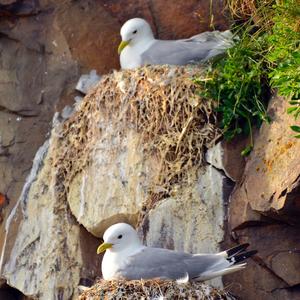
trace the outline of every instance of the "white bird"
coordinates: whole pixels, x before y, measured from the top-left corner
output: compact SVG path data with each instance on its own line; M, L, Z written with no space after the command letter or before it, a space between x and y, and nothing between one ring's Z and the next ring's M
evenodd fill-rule
M130 69L149 64L154 65L168 64L171 65L184 65L197 62L206 62L211 58L225 52L225 50L233 45L233 35L229 30L222 32L218 31L206 32L196 35L188 39L174 40L161 40L155 39L150 26L144 19L138 18L127 20L122 27L120 32L122 39L117 52L120 54L120 63L122 69Z
M132 226L124 223L117 223L108 228L105 232L103 237L104 241L97 249L98 254L106 250L102 262L102 275L105 280L112 280L123 279L130 280L151 279L156 278L165 279L191 281L189 280L202 281L206 280L243 269L247 263L240 263L258 251L245 251L249 244L240 245L226 251L215 254L192 254L160 248L144 247L138 237L137 233Z

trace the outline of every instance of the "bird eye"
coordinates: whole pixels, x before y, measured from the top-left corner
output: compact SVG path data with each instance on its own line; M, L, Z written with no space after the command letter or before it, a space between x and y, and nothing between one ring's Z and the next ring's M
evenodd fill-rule
M137 30L136 30L131 33L135 34L137 33Z
M122 235L120 235L119 234L118 239L121 239L122 237Z

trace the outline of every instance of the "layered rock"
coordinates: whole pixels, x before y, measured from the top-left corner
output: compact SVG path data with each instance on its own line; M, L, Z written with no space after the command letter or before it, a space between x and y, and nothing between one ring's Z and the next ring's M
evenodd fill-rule
M6 232L1 263L3 276L8 284L22 291L25 295L43 300L76 298L80 282L93 280L100 275L100 259L96 257L97 239L81 229L80 223L94 236L101 237L106 228L116 222L126 221L140 228L140 232L146 244L193 252L217 252L223 237L224 206L223 175L204 160L204 151L219 137L212 101L202 100L196 92L196 86L190 78L196 75L201 76L202 70L196 67L163 67L144 67L138 70L118 72L103 77L97 87L82 101L69 119L60 123L55 120L51 138L37 153L34 165L25 185L21 197L6 223ZM18 224L18 230L14 231L14 224ZM221 285L220 279L215 285Z
M81 280L93 280L96 275L100 275L100 266L94 251L87 251L86 243L94 249L99 241L85 233L85 237L82 240L82 230L69 211L67 203L60 200L57 196L58 192L55 185L56 177L55 169L52 168L53 161L57 144L57 138L54 133L49 145L48 140L37 152L31 172L24 186L20 199L10 215L6 223L6 233L4 243L4 250L1 257L1 271L2 275L10 286L15 287L27 296L39 299L64 299L77 298L77 286ZM15 221L18 223L18 232L13 231ZM93 268L85 268L93 264ZM86 262L91 260L92 264Z
M141 225L140 233L146 245L156 247L160 247L195 253L204 252L211 253L216 251L219 247L220 242L223 240L224 205L223 182L224 176L211 166L204 166L198 172L198 179L191 187L184 187L176 194L169 198L162 200L155 208L151 209Z
M207 166L200 158L195 172L188 173L189 188L177 184L178 174L166 177L174 188L170 190L160 178L161 158L147 152L141 146L144 137L132 125L121 139L118 132L126 126L108 126L111 115L96 117L100 125L95 131L95 141L91 143L90 138L75 132L76 126L71 129L84 141L75 139L72 147L63 145L64 131L57 127L59 135L51 138L51 145L43 161L26 185L20 201L6 223L7 215L15 205L32 165L33 156L48 134L53 112L73 102L75 84L81 73L95 68L99 75L119 67L117 53L111 50L117 48L120 25L129 18L139 16L148 19L159 38L183 38L209 29L208 25L213 18L216 29L227 29L221 10L222 1L206 1L190 0L179 3L172 1L87 1L33 1L3 0L0 4L0 137L0 248L5 244L5 251L1 251L1 278L28 295L43 299L76 297L77 284L91 282L100 272L100 260L94 255L98 240L86 231L82 224L93 234L99 236L107 226L116 221L126 221L139 225L141 236L148 244L190 251L216 251L222 236L222 200L226 187L222 176L215 169L222 169L237 185L231 198L229 228L236 242L249 242L260 252L244 271L226 278L225 284L244 299L299 299L299 242L297 238L299 229L299 142L293 138L289 127L295 121L286 115L286 101L279 98L274 99L269 109L273 121L271 126L264 124L255 141L255 148L248 160L245 173L241 180L244 163L239 154L241 148L240 141L226 145L206 160L215 167ZM60 149L67 151L82 143L94 146L91 157L74 156L73 164L79 164L65 186L65 171L72 170L72 165L62 169ZM217 181L207 187L203 178L212 178ZM5 286L6 291L0 291L0 295L15 294ZM120 78L120 91L126 87ZM177 139L181 141L185 134L183 130ZM89 148L82 148L83 153L90 153ZM158 229L163 233L164 238L157 234ZM76 124L76 117L69 124ZM85 120L89 124L89 114ZM100 130L104 135L100 139ZM51 292L47 284L53 287Z
M155 208L151 209L144 219L139 229L140 236L146 245L154 247L159 247L192 253L214 253L219 251L221 243L224 237L224 216L225 218L224 202L227 196L224 192L226 185L225 177L217 170L213 167L209 165L205 165L198 170L197 179L194 184L180 189L174 195L159 202ZM216 287L223 287L221 278L216 278L208 282Z
M294 124L294 118L287 114L288 101L278 96L272 99L269 105L268 112L272 119L271 124L263 124L255 140L254 148L246 164L245 170L242 178L236 186L231 198L229 214L229 230L234 232L233 237L239 242L248 242L259 251L255 259L256 264L252 264L242 274L229 276L224 283L238 282L240 286L234 285L234 290L244 299L299 299L300 293L298 287L300 282L299 273L300 256L299 251L299 220L300 214L299 210L300 192L300 140L293 137L292 131L289 126Z
M143 17L149 20L160 38L184 38L208 29L209 7L206 1L187 1L183 3L167 3L168 9L161 9L166 5L164 1L124 1L120 2L112 1L60 1L45 0L39 1L1 0L0 5L0 179L0 193L5 201L0 203L0 250L4 242L5 230L4 226L7 216L16 203L32 165L32 160L38 148L42 145L49 132L54 111L59 111L67 104L72 104L75 95L74 88L80 75L95 68L99 75L119 67L116 49L119 41L119 31L121 24L131 17ZM227 29L227 22L224 15L220 14L222 1L213 2L212 11L217 29ZM11 230L16 233L18 229L18 220L11 223ZM199 22L199 17L191 11L201 12L203 22ZM14 244L14 235L10 235L10 244ZM170 8L174 16L170 17Z

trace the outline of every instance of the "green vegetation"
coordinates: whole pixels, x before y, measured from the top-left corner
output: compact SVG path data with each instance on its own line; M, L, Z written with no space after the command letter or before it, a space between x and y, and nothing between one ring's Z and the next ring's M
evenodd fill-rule
M291 106L288 108L287 113L294 115L296 121L300 115L300 1L290 0L288 1L284 1L284 4L278 5L275 8L274 24L272 30L272 32L267 38L270 50L266 58L270 62L269 73L270 83L273 88L277 88L279 94L288 98ZM300 126L295 125L290 127L295 132L300 133L300 127ZM294 136L300 139L300 134Z
M294 114L296 121L300 115L300 50L299 46L300 36L300 0L287 0L276 4L271 1L261 0L255 9L251 11L243 8L249 15L242 14L237 6L229 6L235 16L239 13L239 18L249 18L242 25L236 26L233 30L239 38L234 47L228 50L226 56L212 63L208 70L206 80L195 79L196 83L201 86L201 96L218 101L218 110L220 114L220 126L223 130L225 138L231 139L239 133L250 134L251 139L250 144L241 154L245 155L249 154L253 146L251 128L255 125L260 125L262 121L270 122L266 112L266 107L272 88L276 88L279 95L286 96L291 105L287 113ZM298 133L296 137L300 137L300 127L295 125L290 128Z

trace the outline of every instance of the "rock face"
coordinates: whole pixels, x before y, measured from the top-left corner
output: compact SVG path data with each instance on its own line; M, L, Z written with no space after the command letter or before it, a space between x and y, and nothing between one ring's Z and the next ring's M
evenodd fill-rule
M68 299L76 297L78 284L91 283L100 273L100 259L94 255L99 238L107 226L118 221L126 221L138 226L142 238L148 244L195 252L204 251L216 251L223 236L223 218L227 205L221 201L231 189L225 183L222 171L236 183L229 207L228 235L224 246L231 246L230 235L237 242L248 242L259 251L245 271L228 276L224 282L243 299L299 299L299 282L299 140L294 139L288 128L295 121L286 115L286 101L277 97L270 103L269 112L273 119L271 126L264 124L255 140L255 148L246 163L238 156L244 140L209 150L206 163L203 158L203 149L210 148L217 136L211 104L201 105L194 96L195 89L180 71L168 70L149 77L147 69L140 70L138 82L117 72L107 78L115 78L110 90L97 89L82 103L78 105L78 111L67 121L55 127L49 143L44 145L37 154L30 176L25 180L30 171L35 153L49 135L53 113L74 102L76 83L80 75L94 69L101 75L119 67L116 50L119 40L119 28L127 19L138 16L149 20L157 37L165 39L184 38L209 29L210 20L214 20L215 29L221 30L229 28L222 13L223 1L188 0L183 2L155 0L147 1L98 1L94 0L64 1L43 0L39 1L1 0L0 5L0 257L1 283L7 283L29 296L41 299ZM185 84L185 92L172 94L177 100L170 104L164 98L180 84ZM18 295L5 285L0 295ZM118 94L118 102L101 100L114 98ZM147 123L153 116L154 123ZM178 115L181 122L173 118Z
M299 218L300 212L299 208L300 168L300 158L298 154L300 150L300 140L293 137L290 128L295 122L293 118L286 114L287 101L279 97L273 99L269 107L269 113L273 121L270 126L262 126L259 135L255 142L255 147L245 170L245 176L237 192L246 194L246 198L240 199L240 206L239 210L246 211L247 206L263 215L285 221L292 224L299 223ZM231 221L232 228L236 228L246 222L251 220L251 215L248 219L246 214L232 214ZM235 195L233 195L233 201L235 201Z
M141 238L147 246L160 247L193 253L213 253L219 251L219 246L224 237L224 200L226 196L223 191L225 184L223 175L212 166L208 165L201 168L198 173L198 180L191 186L187 188L183 188L170 198L164 199L154 208L150 210L148 215L144 219L139 229ZM210 281L213 286L223 287L221 278L217 278Z
M101 75L119 67L116 50L119 40L119 28L127 19L138 16L148 19L157 37L164 39L185 38L208 29L212 19L217 30L229 28L222 13L223 1L188 0L184 1L141 0L110 1L0 0L0 241L1 257L0 261L1 283L5 281L29 296L41 299L69 299L77 296L77 285L92 282L100 273L100 259L94 255L98 239L107 226L118 221L126 221L139 226L141 236L147 244L189 251L216 251L223 236L223 216L225 212L222 200L228 192L221 170L237 184L231 198L229 213L229 231L224 247L233 244L229 239L231 232L236 242L248 242L259 251L245 271L228 276L225 280L233 292L243 299L299 299L299 292L299 161L299 140L294 139L288 127L295 122L285 114L286 101L277 97L270 103L269 112L273 119L271 126L264 124L255 140L255 147L246 164L238 155L244 141L220 145L208 152L207 163L203 160L203 149L210 146L216 136L213 118L193 119L180 123L166 117L170 111L176 115L178 107L182 107L188 112L197 112L202 116L212 111L209 106L199 112L194 96L188 95L189 105L169 108L159 90L166 92L173 79L174 71L151 78L154 89L149 91L148 72L140 73L140 89L156 97L154 102L143 102L141 93L128 111L126 94L131 81L116 74L117 83L112 90L118 91L120 101L113 106L102 106L100 89L89 97L94 100L94 114L89 114L91 101L85 101L74 116L68 121L56 127L48 144L44 144L35 159L33 169L29 175L35 153L49 135L53 113L74 102L76 83L80 75L94 69ZM140 119L141 113L148 109L157 113L157 124L163 123L174 129L169 135L159 127L149 127L146 136L136 124L146 124L147 118ZM0 291L0 297L20 297L6 285ZM115 112L121 113L122 109L126 118L117 119ZM141 120L125 126L124 120ZM150 140L152 144L146 149L141 146ZM174 152L184 159L174 161ZM210 132L208 139L202 141L202 135ZM193 146L199 139L203 142L198 148ZM196 130L186 134L190 129L190 121ZM76 126L80 116L84 126ZM154 152L159 148L167 151Z
M223 199L223 177L216 169L211 166L205 166L199 170L198 176L198 180L191 188L183 188L178 195L163 200L153 209L152 209L144 220L140 229L142 238L147 245L155 247L161 247L194 253L203 252L213 252L219 248L219 244L223 239L223 224L224 220Z
M66 202L58 201L57 192L54 184L56 176L52 169L53 153L58 141L55 136L51 139L50 146L48 141L41 147L37 153L31 172L26 182L19 200L6 223L6 234L4 242L4 250L1 257L2 275L10 286L15 287L27 296L40 299L65 299L76 298L77 294L76 286L69 283L79 283L81 279L93 279L96 275L100 275L100 265L94 252L88 251L81 243L86 243L95 248L98 242L96 238L85 236L84 242L81 237L82 230L69 211ZM89 259L93 264L93 268L85 269L83 265L90 265L85 261L89 252ZM12 232L13 222L18 222L18 232Z
M106 228L116 222L125 221L139 227L146 244L193 252L217 252L223 237L224 208L223 203L223 174L204 161L204 149L210 146L219 135L211 101L203 101L195 92L197 86L189 79L196 74L201 75L202 69L194 67L147 67L131 71L117 72L103 77L98 85L80 104L68 120L60 123L55 119L51 137L38 152L31 172L23 189L20 199L6 222L6 232L1 261L2 275L9 285L16 288L26 295L43 300L60 299L74 299L78 296L77 287L83 281L91 282L100 274L100 259L96 257L97 239L92 236L101 237ZM82 232L81 223L91 234ZM213 284L223 286L220 279ZM17 231L13 231L13 224L18 224Z
M117 51L112 50L117 48L119 41L119 31L121 24L130 18L138 16L149 19L159 38L184 38L208 29L209 7L206 1L187 1L183 3L167 3L168 10L162 8L166 5L164 1L98 1L94 0L66 1L40 0L42 1L1 0L0 5L0 179L0 197L6 201L0 202L0 253L4 242L5 230L4 225L8 215L17 202L28 174L31 168L34 155L39 147L43 144L49 132L54 111L60 111L66 105L72 104L76 95L74 89L77 81L81 74L96 68L97 74L103 74L119 67ZM213 7L214 23L217 29L228 29L226 17L220 13L223 1L213 1ZM19 219L11 223L12 231L17 233ZM201 12L203 22L199 22L199 17L192 11ZM9 243L14 244L14 235L11 234ZM170 16L170 8L174 17Z
M125 139L117 138L113 144L111 138L106 138L111 132L105 133L105 130L116 132L114 128L104 129L103 139L99 139L95 146L95 152L92 163L80 173L77 174L70 185L70 190L67 198L72 212L79 222L93 234L100 237L108 225L120 221L128 222L133 224L137 224L138 215L142 208L142 204L147 195L147 186L152 177L155 176L155 169L151 166L150 161L145 160L142 153L140 145L140 137L135 131L129 130Z
M272 120L271 125L263 124L255 140L254 149L247 162L243 176L231 196L229 215L229 230L235 232L234 236L238 242L248 242L259 251L254 261L242 274L228 276L224 284L238 282L240 286L233 284L234 290L244 299L299 299L300 293L298 287L300 282L299 271L300 256L299 251L299 226L300 214L299 210L300 200L300 140L294 138L288 125L293 125L295 120L285 113L289 103L280 97L274 97L270 102L268 110Z

